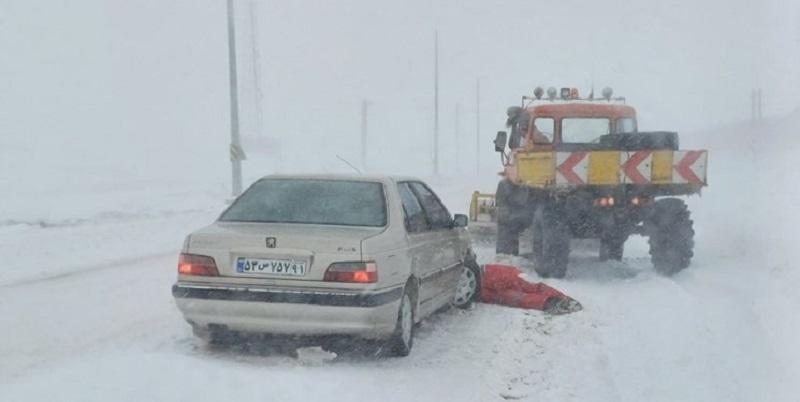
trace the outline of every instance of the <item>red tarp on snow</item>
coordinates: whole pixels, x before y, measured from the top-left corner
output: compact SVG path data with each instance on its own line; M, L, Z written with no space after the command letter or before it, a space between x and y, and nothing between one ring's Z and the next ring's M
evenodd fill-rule
M555 289L541 282L537 283L530 282L523 278L524 273L514 266L499 264L485 264L481 280L481 298L483 302L499 304L527 309L534 309L546 311L552 313L566 313L581 310L581 304Z

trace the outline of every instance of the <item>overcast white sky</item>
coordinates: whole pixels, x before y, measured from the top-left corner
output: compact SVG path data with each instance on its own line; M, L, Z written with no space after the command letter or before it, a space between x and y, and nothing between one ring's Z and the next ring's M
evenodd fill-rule
M454 172L454 108L461 102L464 165L475 153L475 78L482 77L482 161L487 168L497 167L489 142L504 121L504 110L535 86L576 86L585 93L593 82L598 89L609 84L639 110L642 129L693 130L748 120L750 88L763 86L766 114L785 114L799 105L800 11L797 1L708 0L704 1L637 0L575 1L423 1L380 2L361 0L334 1L260 1L257 6L258 36L262 70L264 135L281 139L284 160L290 154L293 166L324 166L336 154L358 161L360 100L370 98L371 164L377 170L425 175L430 169L429 147L433 130L433 35L438 28L440 39L442 170ZM131 158L181 177L211 166L226 166L228 134L228 86L224 0L167 1L163 0L0 0L0 145L21 147L31 153L30 162L47 166L55 158L87 158L128 170ZM254 134L253 112L249 0L237 0L244 135Z

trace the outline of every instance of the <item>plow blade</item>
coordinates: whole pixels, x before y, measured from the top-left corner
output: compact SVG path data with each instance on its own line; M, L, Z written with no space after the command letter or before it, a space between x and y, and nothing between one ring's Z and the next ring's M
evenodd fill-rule
M472 239L481 242L494 242L497 234L496 213L496 199L494 194L475 191L472 196L469 213L469 224L468 229Z

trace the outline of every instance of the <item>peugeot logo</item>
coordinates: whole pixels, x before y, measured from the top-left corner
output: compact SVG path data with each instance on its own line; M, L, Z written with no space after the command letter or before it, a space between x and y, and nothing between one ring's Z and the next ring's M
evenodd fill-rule
M266 247L269 248L275 248L277 243L277 241L275 237L267 237L266 240Z

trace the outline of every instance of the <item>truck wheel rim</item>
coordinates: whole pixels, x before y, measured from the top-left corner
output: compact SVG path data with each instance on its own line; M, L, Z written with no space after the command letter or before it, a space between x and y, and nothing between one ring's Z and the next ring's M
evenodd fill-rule
M459 281L456 292L455 304L462 305L470 301L476 292L477 280L473 271L469 268L465 268Z

